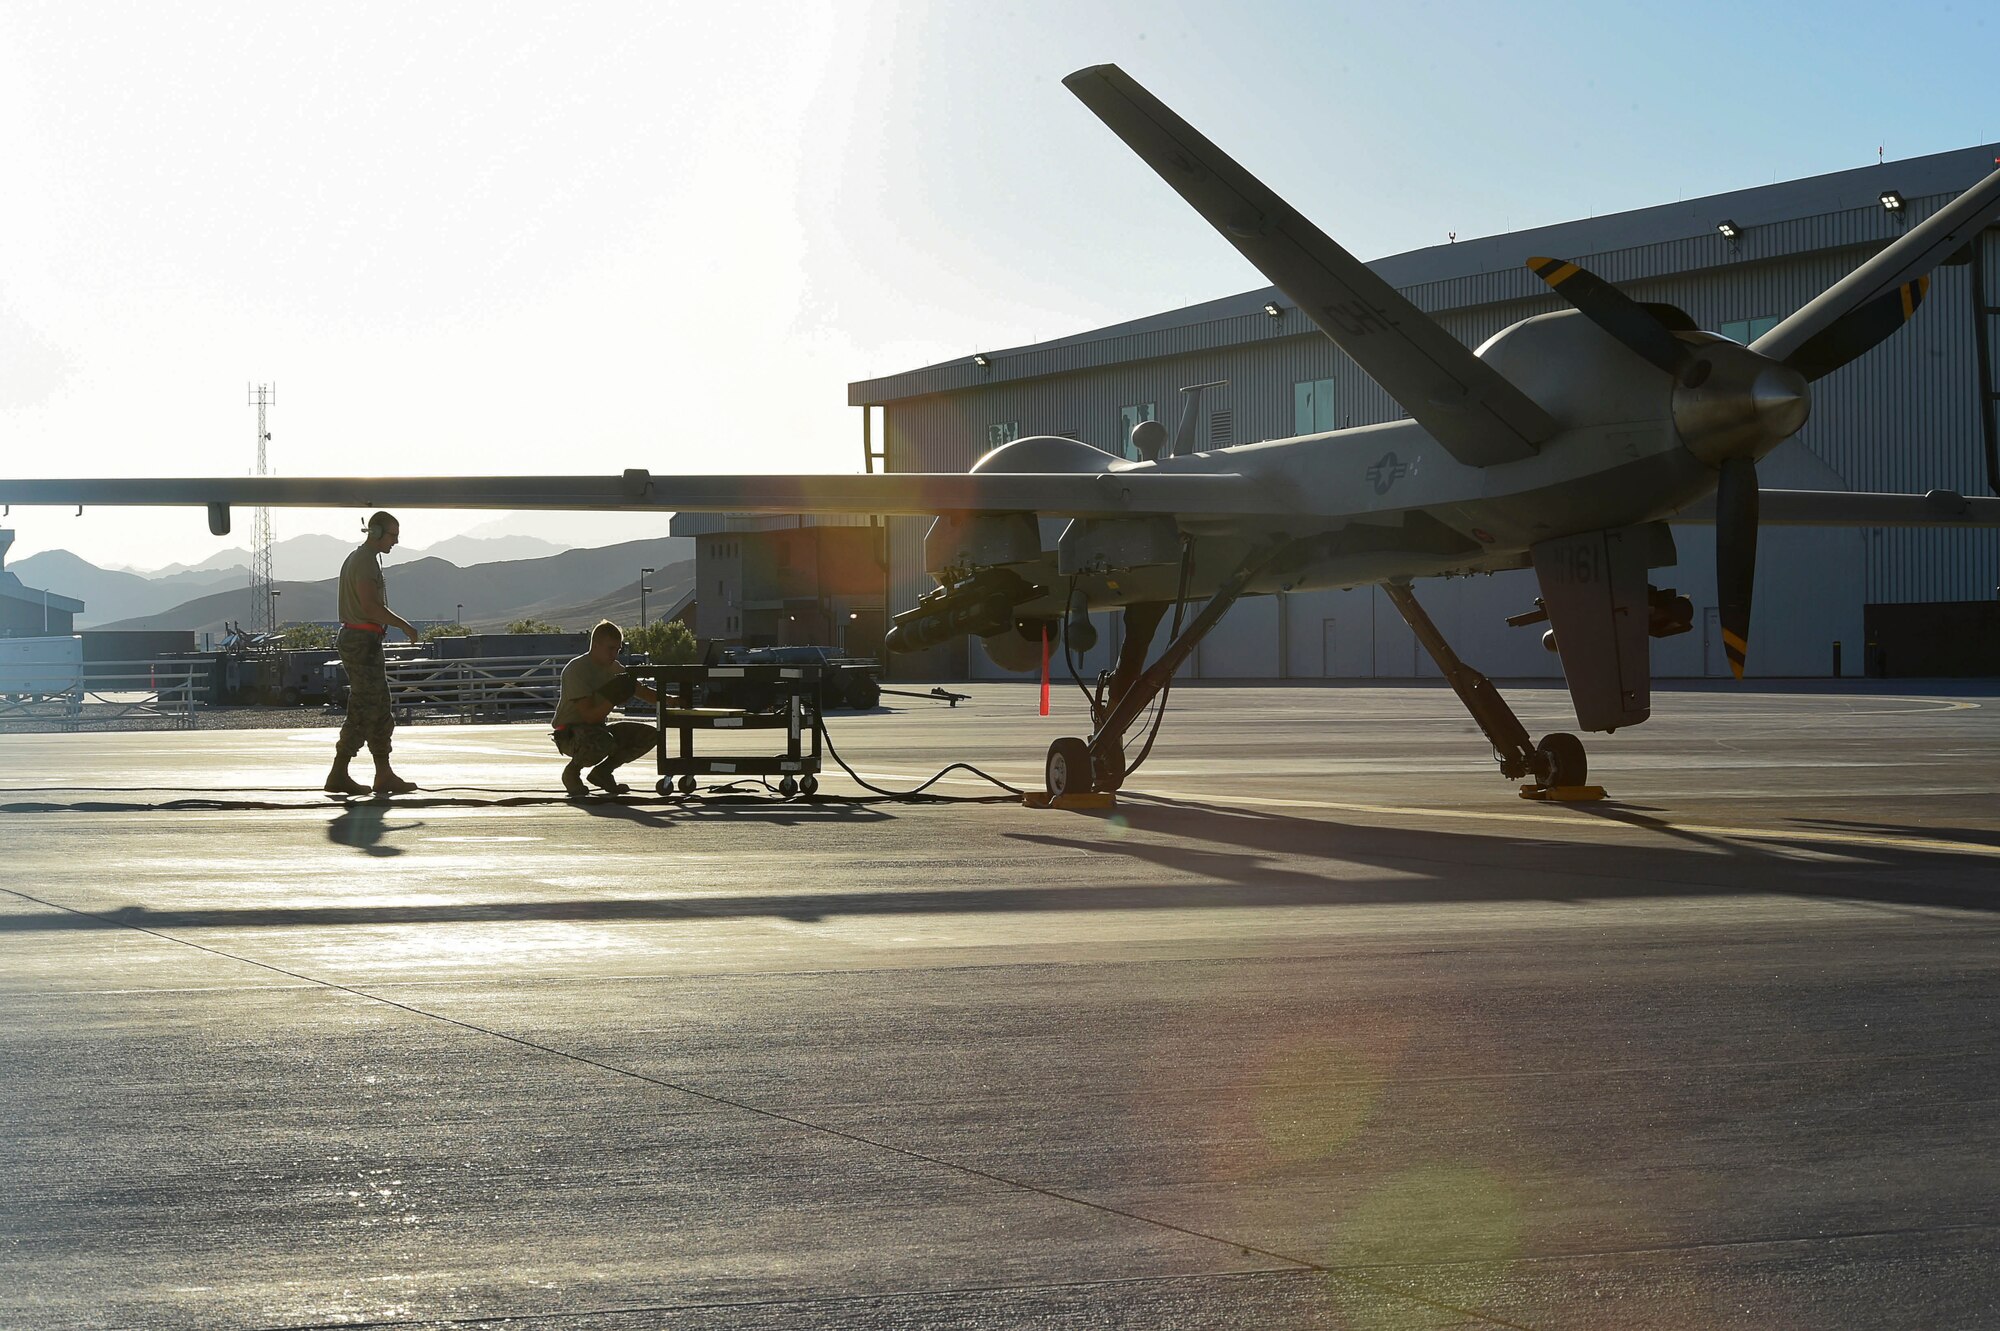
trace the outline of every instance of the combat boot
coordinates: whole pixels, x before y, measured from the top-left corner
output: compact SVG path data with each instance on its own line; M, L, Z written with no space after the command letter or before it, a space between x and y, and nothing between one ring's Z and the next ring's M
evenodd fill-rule
M334 797L367 796L370 790L352 777L349 772L350 756L337 752L332 766L323 785L323 791Z

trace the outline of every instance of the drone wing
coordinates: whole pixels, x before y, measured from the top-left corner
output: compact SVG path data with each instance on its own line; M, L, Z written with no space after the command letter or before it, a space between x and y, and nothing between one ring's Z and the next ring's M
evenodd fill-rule
M2000 527L2000 498L1968 497L1951 490L1934 490L1921 494L1760 489L1757 496L1758 518L1761 525L1882 527ZM1712 497L1677 513L1672 522L1712 522L1716 513Z
M636 468L613 476L138 478L98 479L0 479L0 503L30 505L209 506L212 528L226 532L226 511L232 506L472 509L918 515L978 511L1029 511L1054 516L1145 514L1252 514L1296 511L1296 504L1239 472L1108 470L1097 473L937 473L657 476Z
M1483 466L1528 458L1557 428L1543 409L1115 65L1081 69L1064 80L1069 89L1391 395L1455 458L1470 465Z

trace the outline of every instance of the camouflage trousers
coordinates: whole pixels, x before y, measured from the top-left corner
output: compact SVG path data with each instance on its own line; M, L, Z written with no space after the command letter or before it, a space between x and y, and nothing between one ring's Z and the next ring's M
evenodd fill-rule
M385 670L384 641L386 635L342 627L336 641L336 650L347 675L348 691L345 716L337 743L337 753L344 758L352 758L365 743L376 760L386 761L391 751L391 735L394 725Z
M580 765L602 766L608 771L651 751L659 743L659 731L652 725L640 722L588 723L579 722L554 733L554 742L559 751Z

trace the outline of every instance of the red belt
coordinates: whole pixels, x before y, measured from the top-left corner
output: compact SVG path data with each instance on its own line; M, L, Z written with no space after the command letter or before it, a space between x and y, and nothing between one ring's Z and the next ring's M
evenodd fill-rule
M342 621L342 628L378 634L386 634L386 626L379 624L363 622L350 622Z

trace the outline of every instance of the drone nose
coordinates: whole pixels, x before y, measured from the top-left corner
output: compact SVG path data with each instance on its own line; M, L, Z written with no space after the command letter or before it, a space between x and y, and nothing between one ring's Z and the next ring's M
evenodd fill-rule
M1751 391L1756 417L1771 439L1788 438L1804 425L1810 410L1810 400L1803 375L1786 367L1774 364L1763 369L1754 380Z

